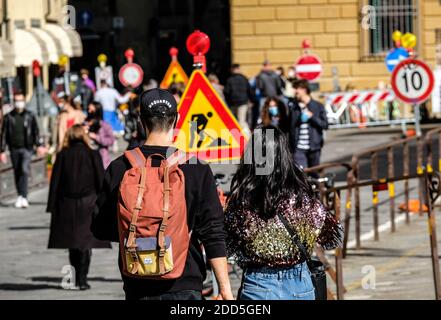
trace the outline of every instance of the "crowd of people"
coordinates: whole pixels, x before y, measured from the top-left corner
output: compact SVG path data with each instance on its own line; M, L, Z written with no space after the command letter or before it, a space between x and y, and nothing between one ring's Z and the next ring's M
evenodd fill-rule
M286 78L281 68L274 72L266 60L257 78L250 81L241 72L239 64L233 65L231 76L223 87L216 76L208 75L215 89L227 103L243 128L250 133L250 140L235 174L225 209L221 204L210 166L182 153L173 146L173 133L179 116L177 107L184 88L179 84L173 84L169 90L150 88L138 96L129 91L122 95L103 80L97 90L89 84L87 71L82 71L83 83L89 88L81 91L84 96L81 101L61 91L56 97L59 109L53 140L55 149L47 209L51 214L49 248L69 249L69 259L76 272L75 289L86 290L90 288L87 277L93 248L109 248L112 241L120 244L119 265L127 299L158 300L202 299L202 284L206 274L206 261L211 266L219 286L219 299L233 299L227 265L227 257L234 257L245 272L238 299L315 299L315 289L307 263L308 258L292 240L291 233L295 231L310 255L315 244L331 249L340 245L342 232L340 224L315 196L302 168L318 165L323 144L323 133L327 128L326 114L323 106L313 99L307 82L295 79L294 68L290 69ZM40 156L49 151L40 137L36 116L25 109L24 95L15 92L15 110L5 116L1 132L1 161L6 162L6 145L10 150L18 196L16 208L27 208L27 185L31 157L35 148ZM253 153L253 148L268 146L273 150L274 170L263 177L255 174L260 165L253 156L251 163L244 158L246 153ZM128 151L111 162L109 150L121 134L128 143ZM129 103L123 126L117 113L118 104ZM274 139L266 140L266 131L274 132Z

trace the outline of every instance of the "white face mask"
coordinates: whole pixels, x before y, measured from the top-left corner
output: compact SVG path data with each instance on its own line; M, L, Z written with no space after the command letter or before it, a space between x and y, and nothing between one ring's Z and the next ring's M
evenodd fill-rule
M289 79L290 78L294 78L295 76L295 71L289 71L288 74Z
M23 110L25 107L26 103L23 101L16 101L15 103L15 107L18 109Z

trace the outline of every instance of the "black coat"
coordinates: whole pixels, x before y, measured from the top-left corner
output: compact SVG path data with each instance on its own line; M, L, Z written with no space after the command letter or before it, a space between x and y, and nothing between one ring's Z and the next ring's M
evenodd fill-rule
M36 118L34 114L29 111L25 110L23 112L24 117L25 135L25 148L32 150L35 146L42 146L43 142L39 134L39 130ZM0 135L0 152L4 152L7 145L11 146L12 137L15 131L15 116L18 111L14 110L4 116L3 124Z
M311 151L316 151L320 150L323 146L323 131L328 129L328 124L326 111L323 105L319 102L311 99L307 106L307 108L314 114L309 120L309 136L310 140L309 143ZM295 152L297 146L300 130L301 121L300 119L301 113L301 109L296 100L290 99L288 104L289 110L289 122L290 120L289 138L290 146L292 151Z
M224 88L224 94L227 102L230 107L238 107L243 105L248 104L248 102L253 100L253 96L252 92L251 87L248 80L244 75L240 74L234 74L228 78L226 84Z
M109 242L97 240L92 234L90 230L91 222L98 191L100 190L104 174L104 170L101 158L99 153L90 149L82 142L78 142L67 148L62 150L57 156L53 169L52 174L47 208L47 212L52 213L49 242L48 248L73 249L106 248L111 247Z

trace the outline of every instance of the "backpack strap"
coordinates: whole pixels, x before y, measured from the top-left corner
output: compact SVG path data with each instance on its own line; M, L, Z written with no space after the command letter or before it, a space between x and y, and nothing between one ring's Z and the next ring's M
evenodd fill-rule
M131 150L125 151L124 154L125 156L129 161L132 167L137 168L137 167L140 168L145 166L146 162L145 156L144 155L140 149L139 147L138 147Z
M145 189L146 175L147 177L146 171L146 167L142 165L141 169L141 173L140 182L138 186L138 190L136 202L134 209L133 209L131 221L129 228L129 232L128 239L126 245L127 250L131 255L134 261L133 269L129 271L133 274L136 274L140 266L140 265L136 251L136 245L135 241L136 237L136 231L138 215L142 208L142 202Z
M171 188L170 187L169 173L170 167L166 166L164 169L164 185L163 208L163 218L161 224L159 228L158 238L159 256L159 265L160 273L163 274L165 273L165 255L166 251L165 244L165 230L167 226L168 222L169 215L170 195Z
M166 159L167 166L171 167L177 164L179 164L177 165L183 164L186 162L190 159L190 155L187 153L181 150L178 150L171 155L171 156Z

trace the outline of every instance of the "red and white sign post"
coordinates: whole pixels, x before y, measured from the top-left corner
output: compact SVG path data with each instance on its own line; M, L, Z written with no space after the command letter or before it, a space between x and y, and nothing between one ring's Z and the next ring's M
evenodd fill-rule
M122 84L126 87L130 87L135 88L141 85L143 80L144 74L142 68L137 64L133 62L134 52L131 48L125 51L125 56L128 62L128 63L122 66L119 72L119 79Z
M295 64L296 74L298 78L303 79L310 81L313 81L319 78L323 70L321 61L317 56L310 54L308 49L311 47L310 43L307 39L302 42L302 46L304 50L304 54L298 58Z
M413 59L412 58L401 61L395 68L392 74L391 80L392 88L398 98L406 103L413 104L415 117L416 131L418 136L421 136L419 105L429 98L434 88L434 76L429 66L421 60Z

